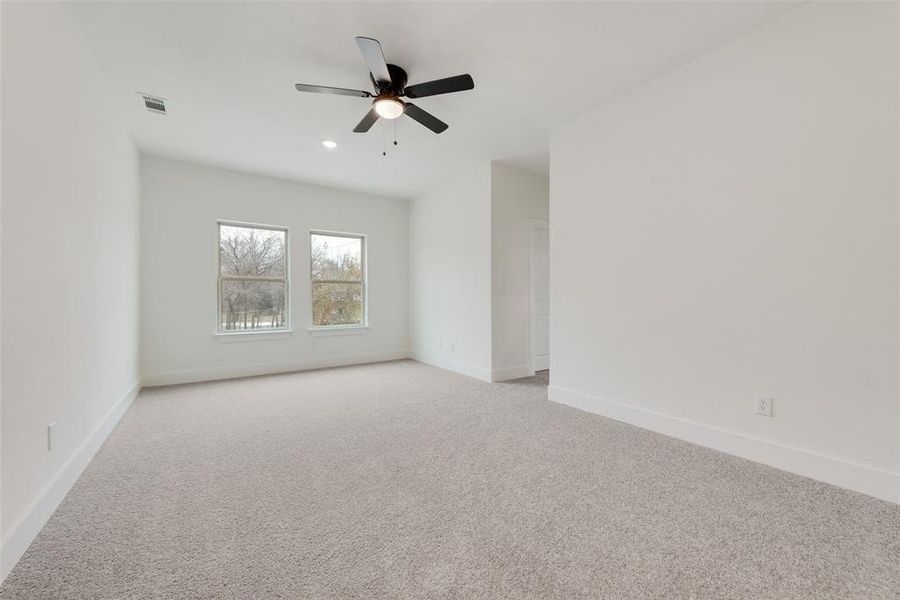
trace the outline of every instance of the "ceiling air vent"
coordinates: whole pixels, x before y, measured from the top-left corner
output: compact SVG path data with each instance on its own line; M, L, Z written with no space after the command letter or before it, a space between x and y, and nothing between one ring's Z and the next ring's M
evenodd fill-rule
M143 100L144 104L148 111L159 114L166 115L166 110L165 99L160 97L152 96L144 94L140 94Z

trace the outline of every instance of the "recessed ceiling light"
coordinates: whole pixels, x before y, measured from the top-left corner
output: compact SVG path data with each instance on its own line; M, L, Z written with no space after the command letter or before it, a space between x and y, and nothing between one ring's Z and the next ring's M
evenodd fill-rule
M327 139L322 141L322 145L327 148L329 149L333 149L337 147L337 142L333 140L327 140Z

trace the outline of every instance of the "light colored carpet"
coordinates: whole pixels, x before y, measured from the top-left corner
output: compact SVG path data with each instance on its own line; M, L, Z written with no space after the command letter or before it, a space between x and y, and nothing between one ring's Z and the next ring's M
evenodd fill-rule
M899 507L546 401L545 381L489 384L408 361L390 363L148 390L141 394L0 591L3 599L192 598L896 598L900 589L900 512Z

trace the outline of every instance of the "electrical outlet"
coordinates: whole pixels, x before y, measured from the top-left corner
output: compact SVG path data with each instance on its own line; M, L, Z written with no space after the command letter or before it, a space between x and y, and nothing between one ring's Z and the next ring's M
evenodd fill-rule
M438 344L438 349L443 349L443 340L444 339L440 338Z
M46 447L48 452L52 452L53 448L53 434L54 430L55 422L52 422L47 425L46 430Z
M755 412L760 415L768 417L773 417L773 410L774 398L767 396L757 396L755 399Z
M455 340L451 340L450 343L450 352L455 351Z

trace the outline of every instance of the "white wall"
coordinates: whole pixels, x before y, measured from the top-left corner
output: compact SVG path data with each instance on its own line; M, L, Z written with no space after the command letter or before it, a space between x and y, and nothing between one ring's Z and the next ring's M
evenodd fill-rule
M411 290L410 312L413 354L417 360L487 380L491 378L491 170L489 162L485 161L472 168L462 171L449 181L439 183L428 193L411 201L409 219L410 236L409 253Z
M530 361L531 357L530 341L530 236L533 219L547 220L549 216L549 182L547 178L520 170L498 162L493 162L491 177L492 317L492 377L495 381L531 375Z
M109 99L108 92L69 7L51 3L15 4L2 4L2 171L2 322L2 520L3 541L0 577L6 575L70 487L138 389L138 177L137 153ZM53 451L47 451L46 424L56 422Z
M554 133L551 144L551 188L552 398L895 501L900 501L900 433L898 429L898 243L898 4L818 3L805 7L653 83L605 105ZM775 396L775 418L755 416L752 403L756 394Z
M408 355L408 201L373 196L264 177L145 155L141 157L142 307L142 365L145 386L400 358ZM216 337L218 219L285 226L289 228L290 307L293 332ZM309 231L314 229L366 234L367 242L368 332L349 335L314 336L307 330L311 323L309 268Z
M413 356L420 361L489 381L500 381L529 375L530 339L529 218L547 219L549 198L548 179L498 162L481 161L443 182L410 203L410 306Z
M5 531L2 515L3 510L2 461L2 428L3 421L2 417L3 395L3 374L2 343L0 343L0 584L4 580L6 571L3 566L3 542ZM2 340L2 313L3 280L2 229L3 193L0 189L0 340ZM0 143L0 186L2 186L2 152L4 144ZM2 94L0 94L0 135L2 135L2 110L3 103ZM0 36L2 34L3 11L0 7ZM0 49L0 59L2 59L2 49ZM0 71L2 71L2 65L0 65Z

